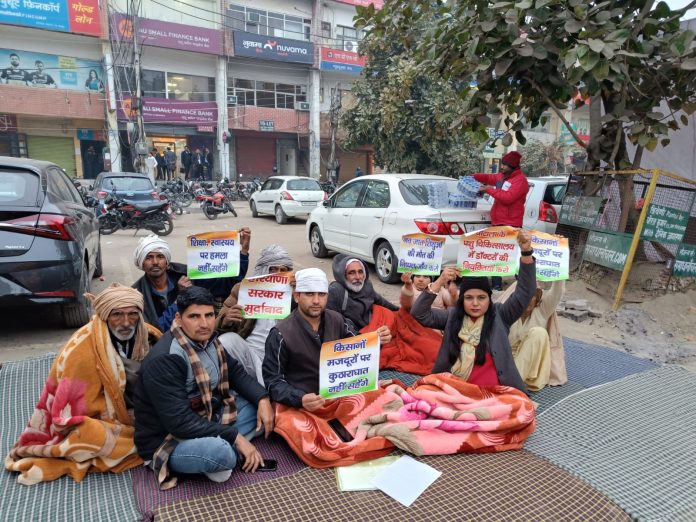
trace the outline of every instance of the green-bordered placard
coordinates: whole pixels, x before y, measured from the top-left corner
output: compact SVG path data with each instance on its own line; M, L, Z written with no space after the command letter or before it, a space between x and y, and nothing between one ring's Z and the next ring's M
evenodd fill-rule
M679 277L687 277L696 278L696 245L687 244L683 244L678 247L673 270L673 275Z

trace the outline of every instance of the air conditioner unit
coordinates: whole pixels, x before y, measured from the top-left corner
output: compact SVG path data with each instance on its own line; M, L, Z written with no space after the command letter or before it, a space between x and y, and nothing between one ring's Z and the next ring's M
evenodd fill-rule
M256 12L247 12L247 23L252 24L259 24L260 20L260 13Z
M358 42L353 40L344 40L343 45L343 49L344 51L357 52L358 50Z
M228 95L227 98L227 104L230 105L237 105L238 101L238 97L235 95Z
M296 102L295 105L295 109L299 111L310 111L310 103L308 102Z

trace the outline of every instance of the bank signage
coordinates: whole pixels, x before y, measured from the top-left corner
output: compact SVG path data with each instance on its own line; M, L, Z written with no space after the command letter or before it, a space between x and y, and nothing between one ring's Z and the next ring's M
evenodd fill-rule
M234 31L233 35L234 45L234 56L250 57L264 60L268 60L299 63L313 64L313 45L307 42L282 38L259 35L240 31Z
M146 123L178 124L185 125L215 125L217 121L217 104L213 102L191 102L147 97L143 97L143 118ZM133 118L136 114L132 109L132 98L127 97L119 101L118 114L119 119Z
M0 0L0 24L8 24L33 27L50 30L84 34L94 36L101 36L101 28L99 6L99 0Z
M321 60L320 66L321 70L326 70L346 73L348 74L359 75L362 71L366 62L365 56L361 56L354 52L345 51L322 47L320 50Z
M209 54L218 55L223 55L222 31L200 27L159 21L150 19L138 18L138 42L145 45ZM133 36L133 21L122 14L116 14L111 17L112 25L115 29L112 33L112 38L118 41L125 40L131 40Z

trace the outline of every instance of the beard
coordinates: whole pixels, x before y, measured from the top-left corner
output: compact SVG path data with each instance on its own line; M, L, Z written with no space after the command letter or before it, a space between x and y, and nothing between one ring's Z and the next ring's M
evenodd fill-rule
M121 327L110 332L119 340L122 341L127 341L131 339L134 335L137 327Z
M347 281L346 283L348 287L348 289L356 293L361 291L364 286L365 281L353 283Z

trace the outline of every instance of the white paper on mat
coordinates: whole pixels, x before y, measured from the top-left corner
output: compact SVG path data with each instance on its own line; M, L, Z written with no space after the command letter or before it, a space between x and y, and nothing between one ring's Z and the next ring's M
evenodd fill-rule
M404 456L378 474L373 480L373 485L408 508L441 474L441 472L408 456Z

